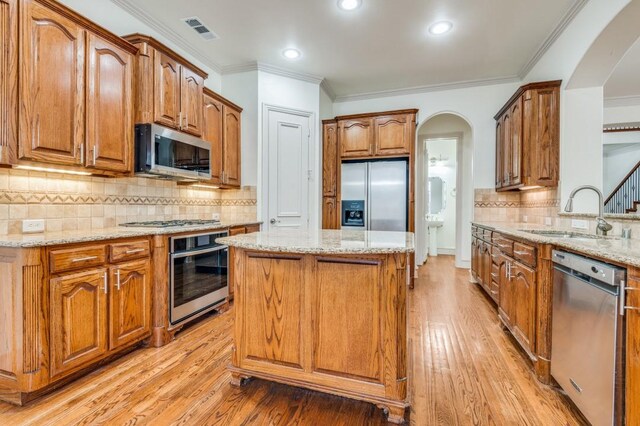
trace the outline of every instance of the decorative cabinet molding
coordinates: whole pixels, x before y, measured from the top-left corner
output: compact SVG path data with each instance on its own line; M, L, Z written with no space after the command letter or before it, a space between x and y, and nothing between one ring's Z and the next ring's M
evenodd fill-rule
M203 109L204 97L204 81L208 75L183 57L151 37L140 34L131 34L123 38L138 48L137 73L137 97L138 102L135 116L137 123L144 123L155 122L159 124L198 136L202 136L204 125Z
M527 187L536 187L541 186L554 187L558 185L559 165L559 94L561 81L551 81L547 82L534 83L523 86L516 92L495 117L496 123L496 190L512 190Z

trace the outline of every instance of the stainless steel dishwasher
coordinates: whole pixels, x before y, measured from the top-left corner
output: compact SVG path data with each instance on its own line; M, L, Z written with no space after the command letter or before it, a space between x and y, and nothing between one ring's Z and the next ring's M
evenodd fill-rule
M554 274L551 373L554 378L590 422L593 426L610 425L614 424L614 407L616 383L616 332L618 325L618 297L625 284L627 270L574 254L553 250Z

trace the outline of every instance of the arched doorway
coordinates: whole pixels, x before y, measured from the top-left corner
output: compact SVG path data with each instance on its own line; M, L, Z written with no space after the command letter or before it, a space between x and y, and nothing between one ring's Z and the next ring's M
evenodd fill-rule
M416 153L416 263L420 265L427 261L429 254L455 255L457 267L464 268L469 267L468 261L463 260L463 248L468 242L470 223L473 217L473 132L469 121L459 114L452 112L440 112L429 117L420 124L417 131Z

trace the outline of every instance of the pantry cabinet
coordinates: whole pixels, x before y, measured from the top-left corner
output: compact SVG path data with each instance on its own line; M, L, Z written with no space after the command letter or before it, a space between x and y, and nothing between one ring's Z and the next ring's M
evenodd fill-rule
M131 168L131 153L133 149L133 84L135 47L56 2L47 0L24 0L19 3L20 24L18 34L19 54L18 107L20 112L18 126L18 155L21 162L51 163L66 166L90 168L96 174L127 174Z
M0 20L3 24L0 28L0 123L4 123L0 128L0 165L11 165L17 160L18 138L17 132L18 100L18 12L18 0L0 0Z
M496 189L500 191L544 186L549 187L556 187L558 183L559 167L559 94L561 81L547 81L549 82L532 83L521 87L495 116L496 124Z
M148 123L153 122L200 137L203 133L204 125L203 109L204 99L204 80L208 77L206 73L185 59L177 53L151 37L139 34L131 34L123 38L138 48L137 65L136 123Z

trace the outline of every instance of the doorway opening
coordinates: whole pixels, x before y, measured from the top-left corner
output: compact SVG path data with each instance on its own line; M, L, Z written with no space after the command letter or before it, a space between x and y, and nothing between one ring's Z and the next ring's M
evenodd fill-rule
M474 195L473 180L473 150L472 127L466 119L453 112L441 112L426 119L418 128L416 154L416 198L415 203L416 231L416 265L424 264L431 255L455 255L455 263L458 268L470 268L471 249L470 248L471 222L473 218L473 199Z

